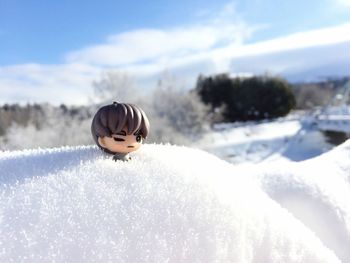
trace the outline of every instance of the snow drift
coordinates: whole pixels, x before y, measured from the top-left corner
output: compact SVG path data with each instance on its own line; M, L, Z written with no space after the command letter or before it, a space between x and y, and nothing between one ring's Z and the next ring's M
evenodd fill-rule
M133 160L126 163L113 161L94 147L82 147L0 153L0 262L200 262L337 262L350 260L350 252L345 249L350 237L349 178L350 165L348 161L350 153L350 142L330 153L309 161L298 163L282 162L278 165L268 164L234 166L204 151L167 145L146 145L133 155Z

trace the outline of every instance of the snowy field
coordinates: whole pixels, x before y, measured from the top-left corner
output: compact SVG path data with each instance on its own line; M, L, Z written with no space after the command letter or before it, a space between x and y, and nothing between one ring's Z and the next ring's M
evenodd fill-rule
M211 142L206 148L230 162L225 161L210 153L197 149L166 145L146 145L133 155L132 161L126 163L113 161L94 147L66 147L54 149L32 150L0 153L0 262L243 262L350 262L350 141L329 151L330 147L317 132L302 128L297 121L288 120L274 123L253 124L239 127L217 127L217 132L208 135L202 141Z
M302 161L310 158L315 157L332 149L334 145L329 144L325 135L310 125L310 122L300 122L300 116L293 116L288 118L282 118L273 122L225 124L217 125L214 132L207 133L196 147L203 149L216 155L222 159L234 164L249 163L257 163L284 159L290 161Z

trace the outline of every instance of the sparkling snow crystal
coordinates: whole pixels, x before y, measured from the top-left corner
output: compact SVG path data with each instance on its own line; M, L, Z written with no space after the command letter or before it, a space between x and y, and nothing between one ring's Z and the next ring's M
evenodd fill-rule
M297 164L285 162L275 166L271 164L234 166L203 151L167 145L146 145L139 151L134 153L130 162L115 162L93 147L62 148L51 150L39 150L0 153L0 262L243 262L328 262L338 262L350 259L350 251L345 249L350 240L349 177L350 166L349 157L350 149L349 143L325 156Z

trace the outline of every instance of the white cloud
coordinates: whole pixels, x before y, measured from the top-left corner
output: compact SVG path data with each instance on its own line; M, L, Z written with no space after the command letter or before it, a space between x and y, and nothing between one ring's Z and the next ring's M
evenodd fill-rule
M204 54L215 48L232 43L240 43L254 31L256 27L248 27L236 13L234 6L231 2L216 13L210 12L211 16L202 15L200 23L184 26L165 29L151 28L139 29L109 36L105 43L87 47L70 52L65 55L66 63L59 65L46 65L34 64L16 65L5 67L0 67L0 103L13 102L18 102L48 101L56 104L63 103L86 103L92 91L92 81L98 79L101 71L115 69L130 72L144 79L165 69L185 65L197 60L192 54Z
M274 39L266 41L248 45L242 45L237 52L233 51L232 55L237 56L255 55L257 54L275 52L303 48L334 44L343 42L350 41L350 22L342 25L338 26L296 33L287 36Z
M350 7L350 0L335 0L337 4L341 6Z
M117 66L150 60L170 58L188 54L195 52L207 50L211 48L220 41L233 41L232 37L226 36L234 36L235 28L227 28L222 31L216 31L215 28L207 27L195 27L184 29L172 29L167 31L154 29L145 29L124 33L109 37L108 43L90 47L80 50L72 52L67 55L67 61L72 62L80 62L101 65Z
M110 36L105 43L70 52L66 55L67 63L59 65L43 65L37 64L15 65L8 67L0 67L0 103L22 101L20 102L47 101L54 103L84 104L88 102L88 98L92 93L92 81L98 79L102 71L115 69L135 75L142 87L149 87L155 84L157 77L165 70L176 74L190 83L201 73L208 74L233 70L237 73L242 72L262 73L266 71L287 74L298 69L299 73L321 64L334 63L338 60L350 59L350 23L328 28L298 33L257 43L245 44L245 40L259 26L248 26L235 14L234 4L229 4L216 14L208 18L205 23L167 29L141 29ZM319 53L315 53L316 47L325 47ZM342 46L341 50L336 48L339 43L349 43ZM336 69L330 68L331 74ZM294 51L299 51L297 57Z
M1 92L0 103L9 103L18 102L22 103L33 102L50 102L56 104L64 103L73 104L86 104L91 96L91 82L99 77L101 69L95 68L88 65L78 64L47 65L33 64L24 64L5 67L0 67L0 90Z
M68 53L65 58L69 62L73 62L93 64L105 66L124 66L129 64L146 62L152 60L170 61L174 58L190 55L194 53L203 52L231 43L241 44L257 27L246 25L235 12L234 4L230 3L217 13L203 22L194 25L165 29L156 29L148 28L131 31L109 36L106 42L98 45L91 46L75 51Z
M288 68L294 67L294 63L283 62L276 60L275 54L279 53L284 54L294 50L304 50L305 56L308 60L299 57L300 70L307 69L311 65L315 65L314 61L325 63L329 62L333 57L332 61L350 55L350 45L347 53L345 54L334 48L337 44L350 42L350 22L339 26L303 32L292 34L287 36L251 44L233 43L220 47L175 57L170 60L154 60L148 63L136 63L123 67L131 72L144 75L154 74L165 69L174 70L181 70L181 68L185 68L193 74L222 72L230 70L230 65L234 64L236 60L243 61L245 57L252 61L251 58L262 56L268 57L269 56L274 57L275 60L265 61L266 65L260 65L259 61L255 62L261 66L266 68L261 71L270 70L278 73L288 71ZM332 50L332 57L324 54L318 54L318 57L309 57L306 53L312 53L308 50L317 47L325 47L325 50ZM245 71L250 68L255 70L255 64L244 66ZM292 56L289 61L296 61ZM321 61L323 57L326 61Z
M338 26L309 31L301 32L278 38L246 45L229 45L226 47L214 50L211 53L211 57L218 61L233 60L233 61L237 58L256 56L272 53L285 52L290 50L294 50L318 47L321 46L327 46L350 41L350 22L342 25ZM338 55L335 49L334 56ZM272 65L275 62L271 61Z

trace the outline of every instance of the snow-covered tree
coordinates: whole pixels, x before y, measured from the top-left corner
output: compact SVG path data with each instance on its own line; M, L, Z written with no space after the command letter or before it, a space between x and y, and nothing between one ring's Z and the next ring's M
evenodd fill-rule
M0 139L1 150L12 150L45 147L56 147L70 145L81 145L92 144L92 140L90 132L91 116L89 109L83 108L72 109L61 107L57 108L47 104L40 106L43 114L39 119L31 120L24 126L14 122L7 130L5 135Z
M151 139L156 141L158 140L170 142L174 143L189 144L198 139L208 126L208 121L207 117L208 109L200 100L196 94L186 90L184 86L182 86L181 81L171 76L165 75L159 80L158 85L151 95L152 97L150 101L151 106L149 110L151 119L155 119L152 122L152 132Z
M139 97L139 93L136 87L134 79L129 74L117 71L109 71L103 73L100 80L93 82L94 92L94 98L92 98L92 102L97 103L110 103L114 101L133 103L137 101Z

